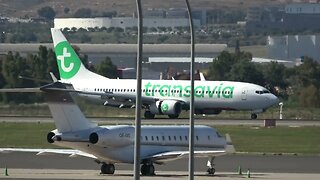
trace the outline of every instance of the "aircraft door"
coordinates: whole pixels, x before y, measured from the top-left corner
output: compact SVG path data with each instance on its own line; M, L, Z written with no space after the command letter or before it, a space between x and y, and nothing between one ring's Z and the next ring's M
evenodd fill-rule
M159 136L161 143L161 145L166 145L166 137L164 133L162 131L160 134L160 138Z
M241 99L243 100L247 100L247 89L245 88L243 88L241 94Z

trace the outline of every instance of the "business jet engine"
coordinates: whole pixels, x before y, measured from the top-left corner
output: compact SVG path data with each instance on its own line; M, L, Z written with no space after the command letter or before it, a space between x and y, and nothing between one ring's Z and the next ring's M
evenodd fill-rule
M115 127L117 128L107 129L107 128L91 133L89 137L89 142L95 145L105 147L121 147L129 145L133 143L134 129L135 128L127 127Z
M71 142L89 142L88 137L83 136L79 136L79 134L73 133L60 133L55 130L50 132L47 135L47 140L49 143L62 142L60 141Z
M156 114L173 115L179 115L181 113L182 107L181 102L174 100L165 100L161 101L158 101L150 106L150 111L152 114Z

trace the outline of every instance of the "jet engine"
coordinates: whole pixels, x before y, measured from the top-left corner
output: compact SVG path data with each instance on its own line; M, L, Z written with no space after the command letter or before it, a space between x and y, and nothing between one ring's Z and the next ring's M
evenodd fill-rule
M88 138L86 137L81 137L76 134L72 133L60 133L56 131L52 131L47 134L47 141L50 143L54 143L56 141L60 142L58 141L75 142L88 142Z
M150 111L152 114L156 114L173 115L179 115L181 113L182 107L181 103L179 101L173 100L164 100L162 101L158 101L150 106Z
M129 145L133 143L134 129L132 128L125 128L125 130L122 128L116 129L118 128L114 129L103 129L96 132L91 133L89 137L89 142L96 145L106 147L121 147Z

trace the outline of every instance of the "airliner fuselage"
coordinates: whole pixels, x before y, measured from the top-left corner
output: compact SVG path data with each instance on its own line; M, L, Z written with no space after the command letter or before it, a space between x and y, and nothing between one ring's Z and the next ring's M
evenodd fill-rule
M195 87L194 91L195 101L195 110L196 114L213 114L222 110L243 110L252 111L253 113L262 112L278 102L278 98L267 90L267 89L261 86L249 83L226 81L195 81ZM100 101L106 105L122 107L131 107L134 103L136 92L136 80L118 79L104 79L106 80L96 82L92 80L77 82L72 83L75 89L80 91L96 93L101 93L101 95L83 95L87 98ZM166 100L170 100L168 109L170 110L170 103L182 102L186 105L181 107L184 110L188 110L190 101L190 81L182 80L142 80L142 98L150 104L154 101L155 107L150 106L149 110L153 112L153 114L159 114L156 109L162 106L156 104L157 100L159 102ZM109 94L104 97L103 93Z

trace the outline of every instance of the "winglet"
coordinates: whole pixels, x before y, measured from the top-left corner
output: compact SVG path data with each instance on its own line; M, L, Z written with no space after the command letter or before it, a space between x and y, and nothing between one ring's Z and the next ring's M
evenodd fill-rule
M200 81L206 81L205 77L204 77L203 73L200 72L199 74L200 76Z
M57 82L58 81L54 74L51 72L49 72L51 77L53 81L53 82Z

